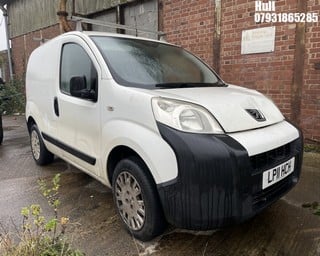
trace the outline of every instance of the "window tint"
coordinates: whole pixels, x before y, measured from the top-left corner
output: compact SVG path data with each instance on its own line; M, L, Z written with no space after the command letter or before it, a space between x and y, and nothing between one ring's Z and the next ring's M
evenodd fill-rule
M63 46L62 53L61 65L60 76L60 88L63 93L70 95L70 82L71 78L76 77L85 77L87 89L89 90L93 90L97 93L97 83L98 79L97 76L97 72L90 58L82 47L74 43L68 43Z

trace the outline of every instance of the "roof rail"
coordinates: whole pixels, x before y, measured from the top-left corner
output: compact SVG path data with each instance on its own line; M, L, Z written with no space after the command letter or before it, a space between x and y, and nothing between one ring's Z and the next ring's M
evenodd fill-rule
M76 22L76 30L81 31L82 31L82 27L81 25L82 23L86 23L96 25L103 26L116 29L120 29L132 31L135 31L135 35L138 36L138 33L147 34L152 34L156 35L158 40L164 40L165 35L166 35L164 32L160 31L156 31L144 29L141 29L136 27L125 25L103 21L76 16L71 16L71 20Z

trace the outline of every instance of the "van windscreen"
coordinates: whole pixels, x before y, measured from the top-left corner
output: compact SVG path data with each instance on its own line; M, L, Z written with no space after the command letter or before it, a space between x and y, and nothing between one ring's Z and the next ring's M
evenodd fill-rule
M135 87L152 89L157 88L203 87L206 86L220 86L223 84L211 69L198 58L185 50L179 47L159 42L130 38L99 36L91 36L91 38L97 46L102 54L115 80L121 85Z

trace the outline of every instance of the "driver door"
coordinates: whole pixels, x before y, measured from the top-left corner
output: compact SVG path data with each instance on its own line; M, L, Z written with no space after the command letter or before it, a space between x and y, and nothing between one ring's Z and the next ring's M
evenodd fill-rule
M62 157L70 161L76 166L84 170L89 172L95 176L100 176L98 172L98 163L97 159L100 152L100 113L98 92L100 71L99 66L94 56L91 52L89 47L79 38L75 37L73 42L68 41L62 45L61 56L60 79L60 84L54 99L54 103L55 113L58 118L58 136L57 141L62 151ZM82 81L79 85L79 90L84 89L93 93L96 97L87 98L80 93L72 94L72 87L77 89L77 85L73 85L78 81Z

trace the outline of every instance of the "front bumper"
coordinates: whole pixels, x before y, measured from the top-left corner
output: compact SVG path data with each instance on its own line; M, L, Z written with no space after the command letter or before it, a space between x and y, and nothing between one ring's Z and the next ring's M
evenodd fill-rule
M172 181L158 185L159 194L167 221L177 227L195 230L207 230L239 223L253 216L281 197L287 192L298 182L302 165L303 143L301 132L298 139L280 147L264 153L249 157L247 150L234 139L226 135L191 134L178 131L162 124L158 123L159 130L163 138L174 150L178 164L178 177ZM295 157L295 169L291 175L262 191L262 173L292 158Z

